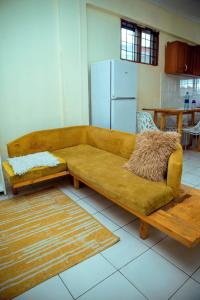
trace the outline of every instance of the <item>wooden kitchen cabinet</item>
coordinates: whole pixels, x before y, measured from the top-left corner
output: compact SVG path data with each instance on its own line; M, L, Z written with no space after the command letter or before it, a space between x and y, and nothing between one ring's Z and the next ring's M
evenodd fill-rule
M200 45L196 45L198 46L191 46L191 62L192 74L198 76L200 76Z
M166 73L175 74L191 74L192 70L191 69L191 65L190 61L191 57L191 50L190 46L186 43L175 41L173 42L168 42L165 51L165 71Z

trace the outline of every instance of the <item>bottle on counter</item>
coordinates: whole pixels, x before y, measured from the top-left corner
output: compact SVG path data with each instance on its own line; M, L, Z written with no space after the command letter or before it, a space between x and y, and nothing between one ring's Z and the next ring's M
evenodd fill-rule
M189 108L190 97L189 92L186 92L185 96L184 97L184 110L190 109Z
M196 102L195 98L193 94L191 104L191 108L196 108L197 104L197 100Z

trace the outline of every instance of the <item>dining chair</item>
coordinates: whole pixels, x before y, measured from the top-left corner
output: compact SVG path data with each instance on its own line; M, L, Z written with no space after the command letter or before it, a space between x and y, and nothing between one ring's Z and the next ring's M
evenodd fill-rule
M139 133L150 130L150 131L155 130L159 130L155 124L150 113L146 112L142 112L140 111L136 113L137 127L137 133Z
M194 137L195 137L196 142L199 152L200 150L200 120L195 126L191 127L186 127L182 129L183 134L184 144L185 150L187 147L187 145L191 145L192 139L191 141L191 136ZM189 138L189 144L188 141L188 136Z

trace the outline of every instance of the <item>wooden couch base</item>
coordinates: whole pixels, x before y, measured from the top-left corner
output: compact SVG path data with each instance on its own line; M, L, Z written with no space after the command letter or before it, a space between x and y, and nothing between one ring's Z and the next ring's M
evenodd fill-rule
M149 235L149 225L153 226L162 232L173 238L189 248L196 246L200 241L200 190L198 190L182 185L181 189L180 196L173 200L168 204L159 209L148 216L140 214L140 213L125 206L117 203L119 205L126 210L135 215L140 219L140 237L145 240ZM71 172L69 173L73 176L74 184L74 188L79 188L79 181L83 183L113 202L115 202L110 196L94 187L91 183L87 182Z
M14 184L13 183L12 188L13 194L17 194L19 188L20 188L37 183L53 179L68 175L70 173L67 171L64 171L56 173L41 177L33 179L28 180Z

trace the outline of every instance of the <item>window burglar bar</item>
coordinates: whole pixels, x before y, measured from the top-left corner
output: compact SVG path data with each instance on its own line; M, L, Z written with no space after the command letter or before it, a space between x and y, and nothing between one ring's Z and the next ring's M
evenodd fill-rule
M159 32L153 30L148 28L144 28L133 23L129 22L125 20L121 20L121 59L123 59L146 64L154 65L158 65L158 56L159 36Z

